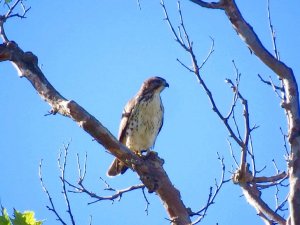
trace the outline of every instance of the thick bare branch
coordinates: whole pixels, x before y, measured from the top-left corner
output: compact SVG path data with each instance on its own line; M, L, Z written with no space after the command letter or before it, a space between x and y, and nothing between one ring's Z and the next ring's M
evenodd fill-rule
M282 225L286 225L286 220L278 214L273 211L261 198L260 195L260 191L254 186L252 186L247 183L240 184L240 185L243 191L245 197L249 203L250 204L256 209L258 214L262 213L263 214L272 220L277 222L278 224Z
M166 20L176 40L184 50L185 50L190 54L193 66L193 69L190 69L184 64L179 61L184 67L195 74L200 84L204 89L213 107L213 109L229 131L231 136L241 148L241 156L239 168L233 177L233 182L240 185L245 195L248 202L254 206L265 221L275 221L281 224L285 224L285 219L272 210L262 199L259 191L256 186L256 182L253 182L254 176L256 172L255 165L253 167L255 171L251 174L249 170L249 165L247 162L247 154L250 153L253 164L255 163L254 159L253 146L251 138L251 132L258 127L257 126L251 127L250 124L248 102L242 95L239 90L240 73L233 61L236 77L236 83L229 79L225 80L231 87L234 93L233 102L227 117L224 117L219 110L209 89L200 75L199 68L191 43L189 36L186 32L185 26L182 19L182 14L179 6L180 22L180 26L183 30L185 39L181 39L182 35L177 35L169 18L167 15L166 8L162 0L162 5L166 16ZM234 115L234 109L238 99L243 107L244 129L244 138L242 136ZM282 174L271 178L257 178L258 181L265 181L265 182L281 178ZM233 130L228 122L230 118L233 118L234 123L237 130L237 135ZM196 223L202 220L200 216L195 222ZM209 202L212 195L210 191ZM249 146L250 144L251 151L249 153Z
M248 148L250 142L250 147L253 148L252 144L251 133L254 128L251 129L250 125L249 110L247 101L240 92L237 92L238 99L240 99L244 109L244 112L243 112L245 128L243 142L243 146L241 146L241 157L240 164L239 168L233 177L233 182L240 185L247 201L256 209L258 214L264 221L267 225L271 221L275 221L280 224L285 224L285 219L283 218L273 210L262 200L260 191L259 191L257 183L272 183L265 186L270 187L276 185L276 181L286 179L286 173L284 172L271 177L254 177L257 171L249 172L249 165L247 162L247 156L250 152L251 156L254 170L255 170L255 163L253 149L249 152ZM233 83L230 79L226 79L227 83L229 83L234 91L238 91L237 85ZM239 73L235 65L236 74L238 75Z
M283 171L283 172L273 176L269 177L255 177L253 178L253 182L258 183L273 182L271 183L276 182L279 180L283 179L287 177L287 175L285 171Z
M38 58L30 52L24 52L13 42L9 42L4 44L0 45L0 61L9 60L12 62L19 72L19 76L27 78L31 83L43 100L47 101L52 108L50 113L54 114L58 113L64 116L70 117L73 120L96 140L112 153L114 155L128 164L132 169L132 164L138 165L142 163L142 160L123 145L95 118L73 100L68 100L61 95L50 83L46 78L38 66Z
M216 8L222 8L225 12L233 27L248 47L261 61L278 75L279 79L282 80L286 96L282 104L282 106L286 112L288 124L289 142L291 146L291 152L288 165L289 169L290 189L289 203L290 209L290 225L296 225L300 224L300 213L299 215L300 207L300 114L299 99L298 86L292 69L270 53L264 46L250 24L245 21L234 0L222 0L222 6ZM212 7L208 4L202 4L202 1L190 0L201 6L208 8L215 8L217 7ZM219 4L221 4L220 0Z
M111 152L115 156L124 162L129 167L136 171L147 188L151 192L155 191L162 200L171 220L177 225L185 225L191 223L188 213L181 199L179 191L174 187L162 166L163 162L157 155L143 159L136 155L117 140L95 117L90 114L82 107L73 100L68 100L61 95L48 81L38 66L38 59L32 52L25 52L18 47L16 43L12 42L8 42L0 45L0 61L10 60L17 69L20 77L24 77L28 79L41 97L43 99L52 107L51 113L54 114L58 113L72 119L98 142Z
M237 184L239 184L248 203L252 205L256 210L258 214L264 215L263 220L265 221L266 218L271 221L275 221L279 224L282 225L286 225L286 220L278 214L277 213L276 211L272 210L266 202L262 200L261 196L261 192L259 191L258 187L255 182L253 182L255 179L250 172L248 167L247 166L245 172L240 169L234 174L233 178L233 182ZM281 178L282 174L281 174L277 176L273 176L272 178L258 178L259 181L264 180L268 181L272 179L274 180L277 179Z

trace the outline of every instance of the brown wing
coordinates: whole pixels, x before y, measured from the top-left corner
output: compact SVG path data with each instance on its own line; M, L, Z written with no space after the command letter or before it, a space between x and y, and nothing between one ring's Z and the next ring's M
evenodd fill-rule
M132 112L134 109L137 101L136 98L133 98L126 104L122 114L121 122L120 123L119 130L118 139L121 143L126 144L125 142L126 134L126 130L128 126L128 122L130 119L132 115ZM114 176L125 173L128 168L125 164L116 158L115 158L109 168L107 174L109 176Z
M121 143L125 144L124 141L126 133L127 128L129 123L128 124L128 119L129 121L132 115L132 112L136 105L137 100L136 99L135 97L128 101L123 110L120 124L119 128L118 139Z

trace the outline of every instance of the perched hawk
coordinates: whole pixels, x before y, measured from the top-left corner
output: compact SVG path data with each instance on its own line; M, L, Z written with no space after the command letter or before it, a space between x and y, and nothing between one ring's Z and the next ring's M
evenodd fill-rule
M160 131L163 124L163 118L164 110L160 95L164 88L169 86L165 79L158 77L151 77L144 82L138 92L126 105L123 111L119 131L119 141L128 147L132 151L141 156L143 150L149 152L151 147L153 147L157 136ZM128 169L125 164L116 158L112 163L107 173L110 176L115 176L119 174L122 174Z

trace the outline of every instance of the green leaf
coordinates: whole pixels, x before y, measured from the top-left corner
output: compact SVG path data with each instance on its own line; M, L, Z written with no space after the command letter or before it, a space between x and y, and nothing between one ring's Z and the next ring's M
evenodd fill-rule
M42 221L37 221L34 217L34 212L32 211L25 211L22 213L16 210L14 210L14 213L15 219L12 219L13 225L41 225L42 223Z
M13 0L5 0L5 3L9 3Z
M6 209L2 207L2 216L0 216L0 225L11 225L11 223Z

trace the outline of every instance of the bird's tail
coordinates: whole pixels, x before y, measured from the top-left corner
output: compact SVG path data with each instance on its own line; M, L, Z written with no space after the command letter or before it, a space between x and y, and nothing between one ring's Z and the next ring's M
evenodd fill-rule
M110 176L116 176L120 174L124 174L128 168L124 163L116 158L115 158L111 165L110 166L107 172L107 175Z

